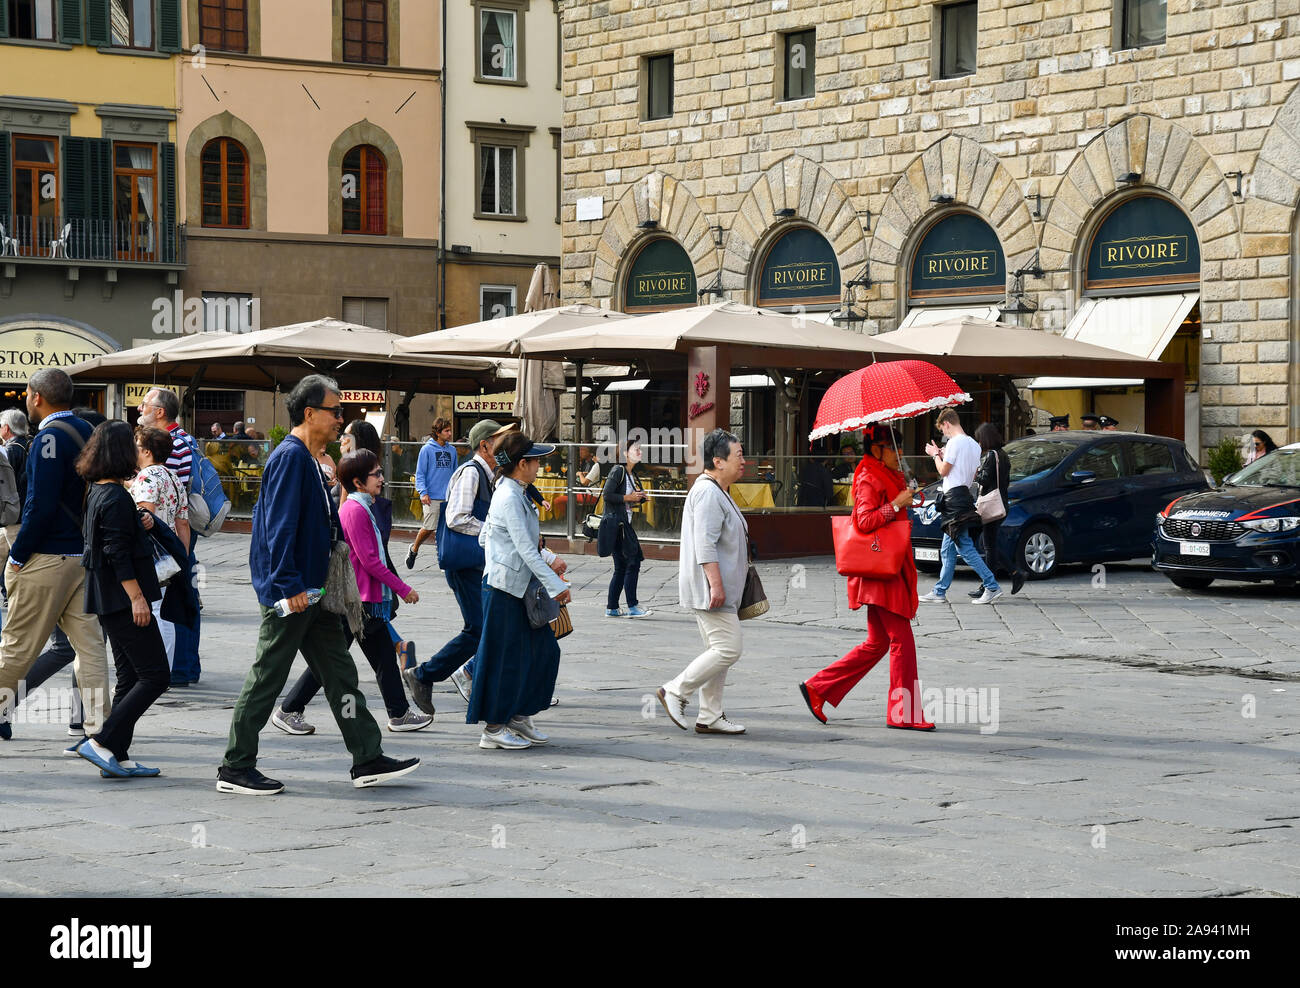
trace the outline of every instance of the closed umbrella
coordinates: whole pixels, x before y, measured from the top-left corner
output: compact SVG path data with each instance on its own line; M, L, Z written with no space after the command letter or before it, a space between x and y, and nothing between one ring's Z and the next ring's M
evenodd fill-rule
M544 362L524 359L520 361L514 413L520 420L521 431L537 440L547 439L559 419L558 400L554 391L546 387L547 379L555 377L555 369ZM547 265L541 262L536 266L525 297L525 313L532 313L546 308L554 302L555 296Z

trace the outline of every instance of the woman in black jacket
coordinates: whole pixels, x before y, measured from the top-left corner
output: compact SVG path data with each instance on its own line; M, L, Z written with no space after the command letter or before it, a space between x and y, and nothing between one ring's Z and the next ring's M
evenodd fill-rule
M137 472L137 453L132 426L123 421L108 421L97 426L76 461L76 469L89 486L83 523L86 612L96 614L112 646L117 678L112 708L99 733L80 742L74 751L100 768L103 777L159 776L160 771L131 760L128 754L137 720L169 686L170 672L164 644L150 605L162 595L154 567L152 541L142 525L134 501L124 486Z
M650 497L642 488L635 474L635 467L641 462L642 452L639 442L632 441L627 444L624 464L618 464L611 470L603 490L604 509L598 533L598 552L601 557L613 555L614 569L608 591L606 617L648 617L652 612L639 606L637 592L640 565L644 556L632 524L632 510ZM626 596L628 611L622 611L619 607L620 594Z
M976 429L974 437L981 447L981 461L976 476L976 481L982 494L997 488L1000 492L1004 508L1009 508L1010 460L1004 450L1004 442L1000 432L991 422L985 422ZM995 571L999 568L1000 558L998 546L998 536L1002 520L982 524L982 536L987 565ZM1017 594L1024 584L1025 574L1014 557L1002 567L1012 575L1012 594ZM982 586L970 595L976 598L982 591Z

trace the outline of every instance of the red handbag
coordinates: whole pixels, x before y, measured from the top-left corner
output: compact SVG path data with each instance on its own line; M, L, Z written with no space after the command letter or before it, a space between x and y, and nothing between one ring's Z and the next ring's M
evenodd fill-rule
M899 576L904 566L904 561L911 553L911 521L905 516L867 533L860 532L850 514L832 516L831 521L837 572L844 576L877 579Z

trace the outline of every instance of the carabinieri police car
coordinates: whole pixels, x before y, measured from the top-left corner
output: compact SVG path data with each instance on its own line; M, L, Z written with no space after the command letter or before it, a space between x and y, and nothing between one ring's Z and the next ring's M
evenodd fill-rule
M1280 448L1226 478L1220 488L1178 497L1157 515L1152 566L1181 588L1205 589L1216 579L1259 582L1269 580L1284 586L1294 585L1300 577L1300 442Z

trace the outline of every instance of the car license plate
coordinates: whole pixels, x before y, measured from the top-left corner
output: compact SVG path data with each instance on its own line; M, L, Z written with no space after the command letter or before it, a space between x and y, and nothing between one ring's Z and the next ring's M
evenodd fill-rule
M921 561L934 562L939 561L939 549L916 547L914 549L914 558Z
M1210 544L1202 542L1182 542L1180 548L1182 554L1192 556L1203 556L1208 557L1210 554Z

